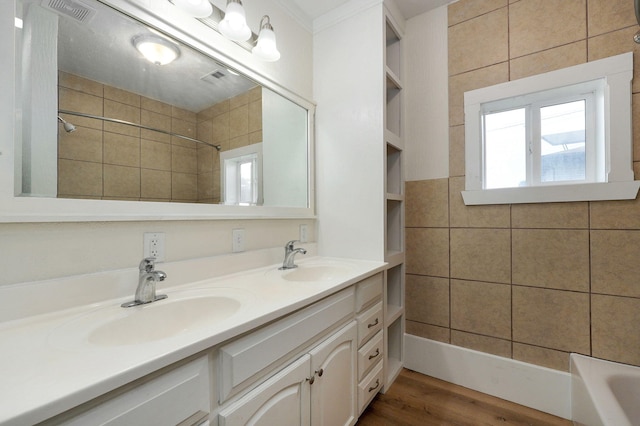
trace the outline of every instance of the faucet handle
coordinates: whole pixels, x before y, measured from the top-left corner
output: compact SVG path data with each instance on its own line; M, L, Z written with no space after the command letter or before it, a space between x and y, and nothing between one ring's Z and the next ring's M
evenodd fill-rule
M300 240L290 240L292 241L287 242L285 246L285 249L293 250L294 248L294 244Z
M140 262L139 267L140 272L150 272L154 271L156 258L154 257L147 257L149 258L145 258Z

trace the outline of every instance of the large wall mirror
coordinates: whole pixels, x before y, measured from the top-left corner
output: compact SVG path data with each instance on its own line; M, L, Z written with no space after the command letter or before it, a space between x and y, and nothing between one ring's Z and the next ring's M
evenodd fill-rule
M201 52L95 0L66 1L16 0L22 28L16 29L16 108L21 112L16 132L20 143L16 143L15 192L17 196L146 202L211 204L221 206L266 206L308 209L310 196L310 132L309 110ZM164 55L150 61L141 54L147 48ZM87 7L87 11L77 12L78 5Z

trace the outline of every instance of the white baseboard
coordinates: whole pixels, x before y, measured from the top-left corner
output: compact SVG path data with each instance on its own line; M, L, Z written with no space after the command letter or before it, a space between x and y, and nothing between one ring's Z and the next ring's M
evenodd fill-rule
M569 373L555 370L519 361L435 341L411 335L405 334L404 346L405 368L510 401L567 419L571 419L571 377Z

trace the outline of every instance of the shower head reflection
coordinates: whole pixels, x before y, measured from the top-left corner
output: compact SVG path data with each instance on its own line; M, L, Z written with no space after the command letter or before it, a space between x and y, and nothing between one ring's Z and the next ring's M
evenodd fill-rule
M66 121L59 116L58 115L58 120L63 124L64 130L68 133L74 132L76 129L76 128L73 124Z

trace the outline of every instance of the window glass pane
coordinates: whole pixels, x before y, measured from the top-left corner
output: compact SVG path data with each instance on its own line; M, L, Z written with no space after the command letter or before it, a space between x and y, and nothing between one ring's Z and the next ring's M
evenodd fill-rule
M585 180L586 174L585 142L586 138L585 123L585 107L587 103L582 100L540 108L541 120L541 182L551 182Z
M484 114L485 144L484 184L486 189L526 186L526 163L527 159L526 132L526 112L524 108L513 110Z
M240 172L240 204L250 204L255 202L253 195L253 173L254 169L252 161L247 161L239 164Z

